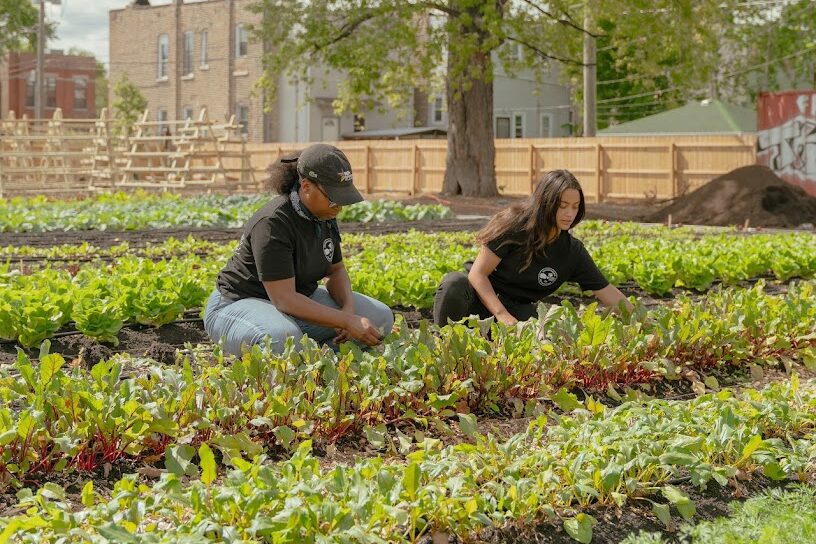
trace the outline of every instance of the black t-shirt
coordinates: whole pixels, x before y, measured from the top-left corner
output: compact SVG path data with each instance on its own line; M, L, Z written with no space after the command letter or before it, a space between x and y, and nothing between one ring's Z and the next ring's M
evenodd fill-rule
M328 275L331 265L342 261L339 233L326 222L318 223L302 217L295 211L287 195L280 195L253 215L245 226L239 245L230 260L218 275L217 287L224 296L233 300L245 298L269 298L261 282L295 278L296 291L308 297L317 289L317 282Z
M520 272L524 259L519 235L505 235L485 245L502 260L489 276L489 280L497 293L517 303L526 303L535 302L553 293L563 282L570 281L578 283L583 291L595 291L605 288L609 283L597 267L582 243L573 237L566 231L562 231L558 239L545 247L545 254L534 255L529 267Z

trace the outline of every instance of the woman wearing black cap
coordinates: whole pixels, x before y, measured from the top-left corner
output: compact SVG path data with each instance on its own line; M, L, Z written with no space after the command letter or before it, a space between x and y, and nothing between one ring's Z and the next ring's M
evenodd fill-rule
M581 242L567 232L582 220L585 212L584 195L579 183L569 171L557 170L546 173L530 197L520 204L511 206L496 214L476 237L482 245L478 254L467 273L451 272L445 276L435 295L433 317L436 324L442 326L450 320L457 321L469 315L490 316L509 326L536 316L538 301L552 293L565 281L576 281L584 291L591 290L604 305L615 308L622 305L630 312L634 307L616 287L610 284L599 270Z
M281 159L270 168L270 183L279 195L254 215L245 226L238 248L220 273L205 310L204 323L208 335L215 341L222 340L225 352L240 355L243 348L268 342L274 351L281 352L288 337L301 338L304 334L319 342L339 343L350 339L370 346L377 345L393 326L393 312L382 302L352 291L348 274L343 263L336 217L342 206L359 202L364 199L354 186L350 163L341 150L326 144L314 144L300 154ZM325 277L325 287L317 285Z

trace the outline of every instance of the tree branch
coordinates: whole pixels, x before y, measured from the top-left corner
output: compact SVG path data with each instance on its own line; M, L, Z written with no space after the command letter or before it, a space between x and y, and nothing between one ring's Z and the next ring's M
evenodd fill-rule
M560 24L571 27L594 38L598 38L602 34L595 34L585 29L579 25L565 12L566 19L562 17L554 15L553 13L547 11L531 1L532 0L522 0L527 4L538 11L542 14L559 23Z
M338 31L339 32L335 37L324 43L312 42L312 50L316 52L326 48L352 35L360 25L374 17L374 12L368 11L363 15L352 21L348 22L341 27Z
M348 22L338 29L338 34L327 42L322 43L312 42L312 50L316 52L326 48L352 35L363 23L374 18L377 13L373 10L368 10L356 19ZM458 17L461 13L457 10L451 8L441 3L434 1L423 1L413 5L415 7L436 9L454 17Z
M517 38L511 37L507 37L506 39L520 44L536 53L540 56L549 59L555 60L566 64L570 64L580 66L590 66L593 64L585 64L581 62L553 55L546 53L539 48Z
M417 7L430 8L435 9L445 13L452 17L457 17L461 15L460 11L452 8L449 6L439 2L433 1L421 1L413 5Z

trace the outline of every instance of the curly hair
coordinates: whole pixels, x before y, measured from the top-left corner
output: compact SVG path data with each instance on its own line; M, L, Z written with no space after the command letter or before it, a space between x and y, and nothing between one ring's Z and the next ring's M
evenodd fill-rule
M297 162L301 152L297 151L282 156L267 167L267 172L268 176L265 181L265 189L273 191L279 194L288 194L298 181Z

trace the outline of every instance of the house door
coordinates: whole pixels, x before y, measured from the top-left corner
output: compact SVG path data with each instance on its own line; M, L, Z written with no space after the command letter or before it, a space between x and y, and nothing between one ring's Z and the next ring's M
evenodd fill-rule
M510 117L496 117L496 121L495 138L510 138Z
M339 124L339 117L323 117L322 122L322 141L336 141L340 139Z

